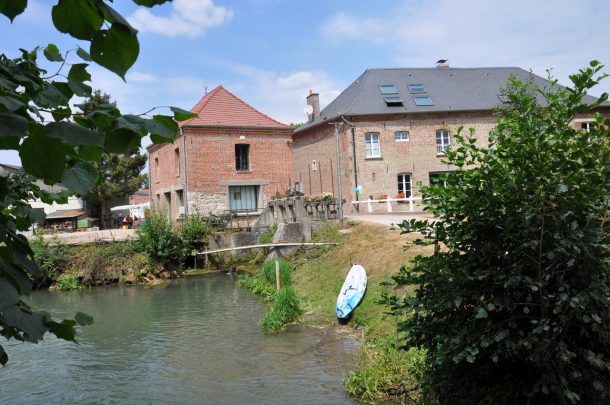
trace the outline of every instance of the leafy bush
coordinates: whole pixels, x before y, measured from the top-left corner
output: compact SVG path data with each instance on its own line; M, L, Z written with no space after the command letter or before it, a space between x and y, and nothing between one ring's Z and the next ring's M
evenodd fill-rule
M387 339L379 339L363 345L360 352L358 365L355 370L349 372L344 383L349 394L354 397L365 402L376 403L389 399L400 399L402 403L422 403L422 394L421 387L425 369L425 351L415 348L411 348L407 351L399 349Z
M56 281L56 284L59 290L65 290L63 291L72 290L78 290L82 288L82 287L77 276L72 274L65 274L58 277Z
M402 222L404 232L421 231L427 239L417 243L436 242L439 247L433 256L415 258L412 269L403 268L395 279L399 285L410 284L418 286L415 297L400 304L412 316L400 325L407 334L409 344L427 349L431 383L441 403L464 404L492 403L583 404L608 403L610 390L610 287L610 222L608 218L610 199L610 120L594 114L595 123L589 131L575 129L572 122L578 113L590 112L608 98L606 94L591 105L584 104L583 98L588 90L600 80L598 62L572 76L574 89L560 88L554 80L552 88L544 89L512 80L506 94L509 101L489 139L489 148L478 147L471 136L454 135L458 146L447 152L447 162L461 168L451 176L446 187L434 186L425 188L428 209L440 218L436 222L418 221ZM537 99L545 99L545 107L540 107Z
M202 251L207 245L207 237L212 233L212 226L207 222L203 218L200 214L196 213L195 214L191 214L184 219L180 227L179 236L182 238L184 253L185 257L189 255L194 251Z
M283 258L279 258L280 276L280 287L289 286L292 284L292 275L294 271L294 268L290 262ZM276 273L275 260L268 260L263 263L263 273L265 278L267 282L275 286L276 282Z
M67 246L55 236L50 244L41 235L29 241L32 250L34 259L42 271L43 273L43 280L40 282L45 285L57 279L57 277L65 268L67 260Z
M262 329L266 332L273 332L281 330L285 325L297 319L302 312L299 305L299 300L297 295L293 288L289 287L285 287L280 289L275 295L274 303L261 322Z
M184 251L184 246L180 237L174 232L172 220L166 215L160 212L154 212L151 216L136 232L138 237L134 242L134 249L147 254L151 258L159 262L166 267L180 267L183 259Z

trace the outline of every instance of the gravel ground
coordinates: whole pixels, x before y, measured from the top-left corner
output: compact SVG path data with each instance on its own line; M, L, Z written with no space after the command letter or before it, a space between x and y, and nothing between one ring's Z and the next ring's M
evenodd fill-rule
M44 235L44 239L50 239L56 236L63 242L67 244L81 244L102 241L114 241L125 240L133 236L135 233L135 229L107 229L109 230L85 231L69 233L63 233Z

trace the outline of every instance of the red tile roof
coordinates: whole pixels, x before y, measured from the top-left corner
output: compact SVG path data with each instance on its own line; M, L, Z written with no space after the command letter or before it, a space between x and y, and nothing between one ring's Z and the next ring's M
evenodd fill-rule
M278 128L285 129L290 128L289 126L273 119L257 110L221 86L218 86L213 90L202 98L190 111L199 116L179 123L181 127L190 126L199 126L242 127Z

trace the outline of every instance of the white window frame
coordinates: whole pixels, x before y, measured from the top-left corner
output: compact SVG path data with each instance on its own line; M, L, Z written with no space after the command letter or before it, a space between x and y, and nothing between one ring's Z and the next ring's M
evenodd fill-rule
M377 132L369 132L365 134L365 158L377 158L381 157L380 140L380 134Z
M411 173L398 173L397 176L397 185L398 193L403 192L404 192L406 198L410 198L412 195L412 177ZM406 188L407 183L405 177L407 177L408 175L408 191ZM402 189L401 191L401 187L402 185Z
M408 131L397 131L394 133L395 141L398 142L402 142L409 141L410 139L410 135ZM399 138L398 135L400 134L406 136L403 138L404 137Z
M444 155L446 150L449 146L451 142L450 135L448 130L437 130L436 133L436 151L437 155Z
M593 127L593 125L596 123L593 121L584 121L580 123L581 127L581 129L588 133L590 132Z

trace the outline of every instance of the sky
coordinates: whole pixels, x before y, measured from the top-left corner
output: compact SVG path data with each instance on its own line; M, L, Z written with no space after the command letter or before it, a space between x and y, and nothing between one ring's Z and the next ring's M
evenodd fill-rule
M606 29L610 16L610 1L604 0L316 0L174 0L170 3L150 9L136 6L131 0L116 0L111 4L139 30L140 56L124 80L97 65L91 65L92 87L109 93L123 113L143 113L156 106L175 106L190 110L205 93L221 85L254 107L275 119L287 123L306 121L305 98L310 89L319 93L322 109L368 68L407 67L434 67L437 59L448 59L450 67L478 67L517 66L546 77L549 67L562 84L570 85L569 76L595 59L610 65L610 41ZM12 57L18 56L20 48L31 49L53 43L63 51L80 46L88 50L88 44L58 32L51 22L51 7L57 2L52 0L29 0L27 10L12 23L0 15L0 52ZM12 152L0 151L0 162L20 165L18 156ZM590 93L597 96L610 90L610 77Z

